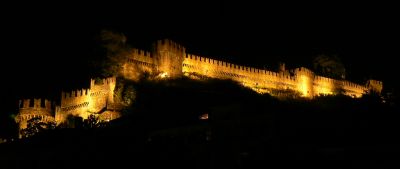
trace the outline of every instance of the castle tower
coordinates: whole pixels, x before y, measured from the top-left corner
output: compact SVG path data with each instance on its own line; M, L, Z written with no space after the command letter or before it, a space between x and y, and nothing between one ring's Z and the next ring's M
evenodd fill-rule
M33 118L38 118L43 122L54 122L53 112L52 109L51 105L51 101L50 101L46 99L26 99L22 100L19 100L19 112L15 118L16 121L19 125L20 137L22 137L21 132L21 130L27 128L28 121Z
M290 76L289 70L286 69L285 63L281 62L280 61L278 70L279 74L286 76Z
M184 57L186 54L185 48L182 46L170 40L166 39L162 40L160 40L156 42L153 46L154 53L155 57L155 62L157 66L157 70L159 73L163 73L170 77L178 77L182 75L182 66Z
M369 90L369 91L379 94L381 94L381 92L383 88L383 83L380 81L369 79L371 80L368 80L366 85Z
M303 67L295 69L295 75L297 83L297 90L301 92L304 97L308 97L312 98L314 94L313 87L314 77L314 73L308 69Z
M99 112L103 109L108 107L109 106L114 103L114 91L116 84L116 77L108 77L110 78L101 79L101 82L97 83L96 83L94 79L91 79L90 86L90 98L88 98L90 103L89 104L89 111L97 113Z

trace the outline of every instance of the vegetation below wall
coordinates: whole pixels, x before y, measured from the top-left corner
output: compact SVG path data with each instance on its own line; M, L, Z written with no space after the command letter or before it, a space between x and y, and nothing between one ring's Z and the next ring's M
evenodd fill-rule
M143 166L147 168L262 168L299 168L303 166L314 168L384 168L399 164L400 140L396 134L400 128L398 121L398 107L382 103L379 97L367 96L360 99L354 99L344 96L326 96L313 99L292 99L280 100L268 95L260 95L231 81L212 80L198 81L183 78L174 80L144 81L137 83L125 82L125 86L134 86L136 95L134 103L123 112L124 116L104 128L57 129L45 132L25 140L0 144L0 169L5 165L18 168L137 168ZM209 120L201 119L207 113Z

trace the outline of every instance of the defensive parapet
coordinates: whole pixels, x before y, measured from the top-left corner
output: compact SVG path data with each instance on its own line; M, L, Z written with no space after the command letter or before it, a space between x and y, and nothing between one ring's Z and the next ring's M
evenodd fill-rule
M273 72L266 70L240 65L238 65L223 61L211 59L206 57L193 55L194 54L186 54L183 64L183 72L187 75L194 73L198 75L222 79L230 79L238 82L243 85L251 88L261 93L265 92L264 90L268 88L271 89L294 89L297 85L294 77L290 75L288 71L283 68L283 72Z
M330 95L335 94L337 87L338 87L335 80L333 79L321 76L315 75L314 78L313 89L314 95L318 96L319 95ZM341 84L340 86L342 86Z
M52 115L52 112L51 101L50 101L46 99L22 99L24 100L19 100L19 114L27 114L44 115Z
M93 89L98 87L103 88L111 88L113 85L115 88L116 81L116 77L108 77L110 78L99 79L97 82L96 79L90 79L90 89L94 90Z
M151 74L155 72L156 68L155 61L153 55L153 54L148 51L141 50L137 49L132 49L129 53L129 55L124 63L122 63L122 68L120 74L121 75L125 78L132 80L139 80L142 74L146 72Z
M130 53L131 54L129 58L128 56L128 61L132 62L137 61L146 63L150 64L154 64L153 58L150 52L148 51L146 51L138 49L132 49Z
M191 74L222 79L231 79L238 82L243 85L251 88L261 93L266 92L270 89L286 90L288 89L298 91L305 97L311 98L318 95L343 94L354 97L361 97L365 92L367 88L372 91L379 93L382 89L382 82L370 80L366 86L353 83L347 81L334 79L316 75L314 72L304 67L297 68L290 71L286 69L284 64L280 64L278 72L254 68L240 65L236 65L228 62L217 60L191 54L186 54L182 66L184 75L191 75ZM197 77L191 76L189 76L195 78Z
M53 116L54 112L52 110L52 102L46 99L25 99L23 100L19 100L19 112L15 118L15 122L19 123L19 130L25 129L27 127L27 123L29 119L35 118L39 118L41 121L46 122L54 122L54 118ZM21 138L21 134L20 132L20 136Z
M116 84L116 77L111 77L103 79L99 80L101 81L100 83L96 83L94 79L91 79L90 89L91 91L90 95L92 96L92 97L101 93L98 92L102 92L103 94L111 92L113 92L115 88ZM112 94L108 97L109 101L113 101L113 96Z
M62 92L61 97L61 107L65 107L76 104L78 102L82 102L82 100L87 100L90 95L90 89L80 89L82 90L78 90L69 92Z

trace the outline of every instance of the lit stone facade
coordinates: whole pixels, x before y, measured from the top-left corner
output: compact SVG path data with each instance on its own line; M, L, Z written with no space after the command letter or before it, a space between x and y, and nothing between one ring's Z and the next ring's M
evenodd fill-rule
M25 99L19 101L19 112L17 116L15 118L16 121L19 125L19 129L21 130L27 128L27 121L33 118L38 118L43 122L54 122L54 112L52 108L51 101L47 100L39 99Z
M186 53L186 48L169 40L160 40L153 44L153 48L152 52L135 49L132 49L129 56L127 56L119 76L132 80L137 80L146 72L153 75L157 75L161 77L174 78L185 76L196 79L209 77L220 79L229 79L235 81L260 93L270 93L274 90L289 90L296 91L304 97L310 98L320 95L335 94L339 91L346 95L354 97L360 97L365 93L369 91L380 93L382 89L382 82L375 80L369 80L365 86L344 80L338 80L317 75L309 69L302 67L291 70L286 70L284 64L281 64L278 72L239 65ZM98 84L91 78L89 89L82 89L66 93L62 91L61 98L61 104L58 106L51 105L50 101L46 100L42 102L38 99L34 100L30 106L30 100L20 101L20 111L15 120L19 123L21 129L26 128L26 122L33 117L39 117L45 121L54 121L58 125L67 123L68 116L78 116L87 119L88 115L94 113L99 115L100 119L108 121L120 117L119 112L114 109L114 91L116 84L116 77L104 79Z
M186 48L169 40L158 40L153 46L153 51L151 52L135 49L134 48L123 67L122 76L136 81L142 73L147 72L151 74L158 74L167 75L170 77L175 77L186 76L194 78L203 77L209 77L221 79L230 79L261 93L267 93L273 90L285 90L289 89L294 91L298 91L302 96L310 98L320 95L334 94L340 91L344 94L354 97L360 97L365 93L371 90L375 92L380 93L382 89L382 82L374 80L370 80L364 85L357 84L346 80L340 80L319 76L307 68L302 67L291 70L285 70L285 66L281 65L278 72L239 65L195 55L186 53Z
M19 101L19 112L15 119L18 124L19 122L19 129L21 130L27 127L27 121L37 116L42 122L54 122L58 125L63 125L66 127L73 127L73 124L69 124L67 119L71 116L80 117L83 119L87 119L90 114L97 114L100 120L109 121L120 117L120 113L114 109L114 91L116 84L116 80L115 76L110 78L102 79L96 83L94 79L90 79L90 88L77 90L70 92L61 92L61 104L59 105L52 103L48 100L36 99L27 99Z

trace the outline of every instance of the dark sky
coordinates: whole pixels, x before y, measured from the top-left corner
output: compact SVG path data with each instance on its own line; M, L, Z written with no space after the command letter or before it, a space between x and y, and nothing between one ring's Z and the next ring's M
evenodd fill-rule
M391 86L396 86L395 78L397 63L395 59L398 55L399 40L398 11L393 4L333 4L280 4L222 1L203 2L149 2L145 3L109 4L60 4L10 4L2 14L2 69L3 75L2 79L4 105L12 108L6 111L13 111L11 104L15 103L15 99L29 95L41 96L41 93L59 94L61 86L79 84L86 80L86 63L92 55L95 35L102 29L109 29L123 33L128 37L128 42L140 48L148 48L156 39L170 38L187 47L188 52L232 61L238 63L276 68L278 61L286 62L289 67L308 66L316 55L321 54L338 55L346 66L349 78L362 80L373 77Z

